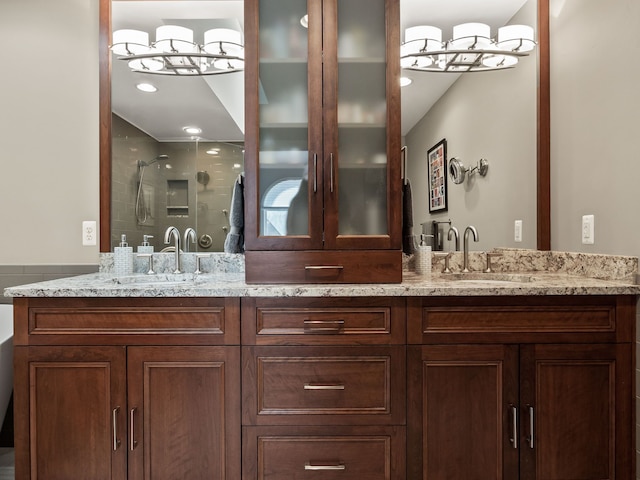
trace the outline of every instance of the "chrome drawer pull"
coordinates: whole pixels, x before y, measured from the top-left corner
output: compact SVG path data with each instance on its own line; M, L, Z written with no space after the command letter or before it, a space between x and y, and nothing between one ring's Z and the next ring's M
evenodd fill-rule
M529 446L532 450L534 447L534 407L529 405L528 407L529 413L529 433L528 440Z
M304 390L345 390L345 386L342 384L319 384L316 383L312 384L305 384L304 386Z
M121 443L119 439L118 440L117 429L117 416L120 409L119 405L118 407L113 408L112 413L113 435L113 450L116 451L120 445Z
M510 405L512 416L512 438L509 439L514 449L518 449L518 411L516 406Z
M307 265L306 267L305 265L305 270L342 270L344 267L341 265Z
M136 408L135 407L130 410L130 450L133 451L137 445L137 441L135 439L135 433L134 424Z
M345 321L343 320L304 320L304 328L305 332L310 333L328 333L326 332L337 333L344 327Z
M307 462L304 467L304 471L342 471L346 470L346 466L344 464L328 465L313 465Z

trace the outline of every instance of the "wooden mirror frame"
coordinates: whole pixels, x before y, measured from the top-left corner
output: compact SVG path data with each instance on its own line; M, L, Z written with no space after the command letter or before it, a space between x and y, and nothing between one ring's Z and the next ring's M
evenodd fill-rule
M549 0L538 0L538 77L537 100L537 188L537 249L542 250L550 250L550 127L550 76L549 53ZM111 252L111 150L111 56L109 50L111 31L111 0L100 0L99 15L99 110L100 125L99 129L100 217L100 252Z

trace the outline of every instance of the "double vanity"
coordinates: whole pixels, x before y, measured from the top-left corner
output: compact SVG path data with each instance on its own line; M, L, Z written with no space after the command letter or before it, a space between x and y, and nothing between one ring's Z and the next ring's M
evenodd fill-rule
M442 259L434 257L433 274L422 278L406 270L401 284L319 285L249 285L244 282L241 256L219 255L202 260L203 274L138 273L122 278L109 273L111 254L103 254L100 273L11 288L15 312L15 422L16 478L165 479L382 479L628 479L634 477L634 361L637 259L627 257L504 250L491 274L477 273L485 257L473 251L469 256L473 274L439 274ZM451 270L459 271L458 252L451 259ZM185 269L196 263L185 254Z

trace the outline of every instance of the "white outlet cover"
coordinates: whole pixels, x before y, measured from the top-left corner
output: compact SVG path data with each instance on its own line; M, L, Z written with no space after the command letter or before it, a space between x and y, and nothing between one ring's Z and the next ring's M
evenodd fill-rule
M594 244L594 215L584 215L582 218L582 244Z

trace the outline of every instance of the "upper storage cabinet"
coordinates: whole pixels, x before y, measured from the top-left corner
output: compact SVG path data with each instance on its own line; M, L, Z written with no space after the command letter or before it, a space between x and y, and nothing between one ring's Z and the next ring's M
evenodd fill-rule
M399 0L255 0L245 2L246 72L246 216L247 282L254 283L401 282L401 206L399 68Z

